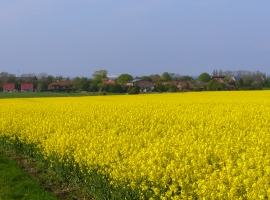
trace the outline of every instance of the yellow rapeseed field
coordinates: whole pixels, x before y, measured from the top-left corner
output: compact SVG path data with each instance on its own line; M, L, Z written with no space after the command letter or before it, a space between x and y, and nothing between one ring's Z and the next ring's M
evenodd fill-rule
M85 184L91 185L91 174L96 174L108 180L108 184L113 188L130 191L138 194L140 199L265 199L270 198L270 91L235 91L231 92L208 92L141 95L105 96L53 98L0 99L0 137L5 137L12 141L18 140L24 145L31 144L41 151L44 158L50 162L52 167L62 164L66 166L72 166L83 174ZM127 193L123 192L123 199L128 197Z

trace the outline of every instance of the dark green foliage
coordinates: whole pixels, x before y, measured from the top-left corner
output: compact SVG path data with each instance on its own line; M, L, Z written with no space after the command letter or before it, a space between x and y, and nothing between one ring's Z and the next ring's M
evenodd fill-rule
M180 76L182 77L178 78L178 81L185 82L191 81L194 79L192 77L188 76Z
M261 82L257 81L253 81L251 84L252 89L258 90L262 89L263 84Z
M127 74L121 74L121 75L117 77L117 82L123 84L129 81L132 81L133 79L133 77L131 75Z
M235 85L239 88L242 88L243 86L243 79L239 79L241 80L235 81Z
M246 87L246 88L251 86L252 82L252 80L250 79L244 79L243 82L243 86Z
M71 92L75 89L69 88L55 88L57 89L43 90L41 91L42 93L47 92L61 93L66 92Z
M106 70L98 70L96 71L92 74L92 75L94 79L94 82L98 84L99 83L104 83L102 82L108 78L107 75L108 71Z
M127 92L129 93L127 94L139 94L140 90L138 86L133 86L129 87Z
M138 76L134 78L139 79L149 81L151 82L152 80L150 76Z
M116 84L110 84L109 87L109 91L115 93L121 93L122 92L122 88L120 84L114 83Z
M225 90L225 85L224 83L220 83L220 82L214 80L210 80L207 85L206 88L207 90L212 91Z
M150 75L151 81L155 83L161 80L159 79L161 78L159 74L152 74L154 75Z
M89 89L90 84L90 80L89 80L85 77L80 77L82 78L77 77L73 79L73 83L75 88L80 91L88 91Z
M211 80L211 76L207 73L206 72L202 73L198 78L198 81L209 82Z
M91 83L89 87L89 92L98 92L98 84L92 83Z
M169 92L174 92L179 91L179 90L175 84L169 84L165 85L165 90Z
M270 88L270 78L267 78L264 83L263 86L263 87Z
M102 83L98 84L98 91L103 92L109 91L109 86L106 85Z
M173 80L172 79L171 75L167 72L164 72L161 76L160 80L166 82Z
M121 86L122 89L121 89L123 93L127 93L129 88L128 86L122 85Z
M136 87L132 87L130 91L129 90L129 94L138 94L139 93L139 89Z
M162 92L166 91L165 86L161 83L163 82L157 82L154 87L156 89L154 90L158 92Z

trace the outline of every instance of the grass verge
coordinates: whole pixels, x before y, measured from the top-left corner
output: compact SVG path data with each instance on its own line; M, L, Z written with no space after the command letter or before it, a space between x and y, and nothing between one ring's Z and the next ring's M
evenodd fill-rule
M49 168L46 164L34 156L27 155L21 151L19 152L7 146L0 143L0 200L19 199L32 200L30 199L41 200L54 200L58 199L65 200L93 200L92 196L88 193L87 188L82 185L82 184L75 181L70 181L66 182L60 179L59 175L54 171Z
M12 92L10 93L0 92L0 99L9 98L33 98L50 97L76 97L93 96L99 96L104 94L99 92L91 93L92 92L86 93L79 92L69 93L62 92L57 93L51 92ZM126 93L109 93L109 92L105 94L108 95L123 95Z
M38 179L31 177L27 172L23 170L18 166L16 162L9 158L8 158L3 149L0 149L0 199L3 200L17 199L30 200L55 200L58 198L50 192L45 190L41 185Z

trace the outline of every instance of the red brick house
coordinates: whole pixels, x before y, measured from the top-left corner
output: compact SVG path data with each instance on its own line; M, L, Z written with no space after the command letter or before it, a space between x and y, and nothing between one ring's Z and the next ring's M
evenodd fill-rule
M155 86L154 85L154 83L146 80L137 79L133 79L135 80L127 82L124 84L127 86L134 86L136 84L141 88L146 88Z
M9 83L7 84L3 84L3 92L8 92L15 91L15 84L13 83Z
M224 82L223 79L227 76L212 76L211 79L219 82Z
M176 85L179 90L187 89L191 89L189 88L193 85L189 82L184 82L174 81L172 82L162 82L162 85L164 85L172 84Z
M22 83L21 86L21 91L26 92L33 92L33 89L34 87L32 83Z
M114 84L116 81L114 79L110 79L105 81L104 82L105 85Z
M71 81L64 81L62 82L53 82L48 85L48 89L65 89L72 88L73 86L73 82Z

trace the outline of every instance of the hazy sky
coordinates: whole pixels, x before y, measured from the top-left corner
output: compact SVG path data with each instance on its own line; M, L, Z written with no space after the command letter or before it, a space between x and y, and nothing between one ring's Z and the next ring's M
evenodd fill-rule
M261 71L270 74L270 0L264 0L257 1L249 0L135 0L0 0L0 72L4 71L15 74L34 73L38 74L44 72L54 76L58 75L74 77L79 76L90 77L95 70L106 69L109 75L119 75L123 73L128 73L132 75L147 75L166 72L195 76L205 72L212 74L213 69Z

